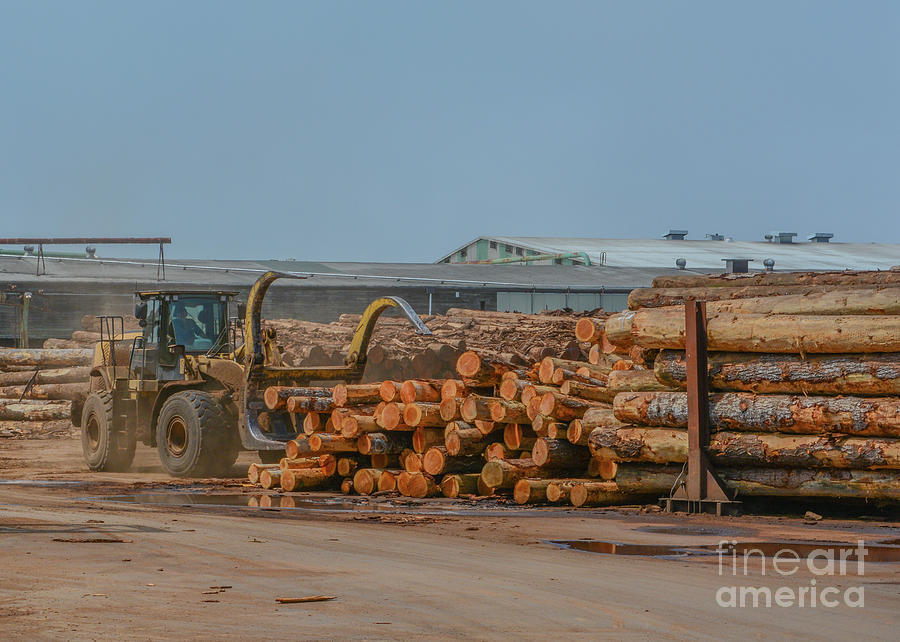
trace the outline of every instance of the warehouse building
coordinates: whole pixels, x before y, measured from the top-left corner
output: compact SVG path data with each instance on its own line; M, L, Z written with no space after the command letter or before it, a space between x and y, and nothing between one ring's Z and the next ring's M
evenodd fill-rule
M530 265L575 265L623 268L683 268L704 272L726 270L727 260L747 260L750 272L770 268L787 271L856 270L885 270L900 263L900 245L879 243L840 243L833 240L834 234L820 232L807 235L804 241L798 243L798 233L777 231L764 234L758 241L737 241L721 234L705 234L703 240L691 240L688 230L672 230L656 239L622 239L486 236L475 239L436 260L443 264L520 262Z

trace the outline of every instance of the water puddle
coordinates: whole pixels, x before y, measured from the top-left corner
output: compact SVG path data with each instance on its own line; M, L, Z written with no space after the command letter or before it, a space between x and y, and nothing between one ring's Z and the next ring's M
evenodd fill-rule
M362 497L320 497L274 494L214 494L198 492L149 492L107 496L77 497L75 501L108 502L132 504L200 508L223 507L269 510L299 510L313 512L343 512L412 513L424 515L465 515L469 516L507 514L514 514L518 516L548 516L546 512L491 502L483 506L466 505L456 501L426 500L413 500L401 497L386 498Z
M710 536L733 537L745 535L749 532L748 529L736 528L727 528L707 526L644 526L633 529L639 532L661 534L691 536Z
M675 559L693 556L721 556L727 559L734 557L762 559L772 559L777 553L781 559L791 559L797 557L801 559L814 558L826 559L831 558L837 561L857 562L860 558L857 542L803 542L795 541L741 542L727 541L720 544L679 546L635 544L593 540L549 540L550 544L569 549L610 555L659 557L665 559ZM864 543L864 562L900 562L900 545L888 545L885 541L878 544Z
M43 487L66 486L74 486L85 485L85 482L79 481L62 481L40 480L4 479L0 481L0 485L9 485L28 486Z

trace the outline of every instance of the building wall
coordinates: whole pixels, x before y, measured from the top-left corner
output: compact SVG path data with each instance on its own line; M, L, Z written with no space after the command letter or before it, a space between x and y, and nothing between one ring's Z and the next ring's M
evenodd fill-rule
M528 313L539 313L545 310L552 310L569 308L577 312L587 311L601 308L609 312L617 312L626 308L628 294L612 293L564 293L542 292L497 292L497 310L502 311Z

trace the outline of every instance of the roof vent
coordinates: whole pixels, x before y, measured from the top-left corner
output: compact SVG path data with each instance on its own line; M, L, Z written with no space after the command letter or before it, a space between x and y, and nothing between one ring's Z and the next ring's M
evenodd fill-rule
M763 262L763 263L765 267L766 271L773 271L774 269L775 262L774 260L770 258L766 258Z
M722 260L726 262L725 272L730 274L745 273L749 273L749 262L754 259L738 258L723 258Z
M834 237L833 233L816 232L808 237L808 241L816 243L829 243L830 239Z
M25 256L32 256L34 252L34 246L32 245L28 245L23 247Z
M689 231L685 230L671 229L663 236L668 240L684 240Z
M714 234L707 234L705 235L708 240L715 241L724 241L725 237L723 235L716 233L712 233Z
M86 257L90 259L95 259L96 257L96 248L92 246L87 246L85 249Z
M678 258L675 262L678 269L683 270L686 268L686 259L682 258Z
M791 232L777 231L771 233L772 238L772 242L779 244L793 244L793 238L797 236L797 233Z

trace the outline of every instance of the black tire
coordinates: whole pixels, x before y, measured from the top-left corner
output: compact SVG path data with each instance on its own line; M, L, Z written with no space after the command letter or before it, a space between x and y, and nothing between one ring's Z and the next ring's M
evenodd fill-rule
M134 459L136 444L136 436L125 429L116 426L112 394L105 391L90 393L84 403L81 418L82 443L85 460L91 471L124 472L129 469Z
M238 454L234 426L230 425L227 414L220 404L205 391L186 391L174 394L165 401L158 416L156 430L157 447L161 463L169 474L178 477L220 476L226 474L235 462Z
M286 456L284 450L260 450L258 453L261 463L266 464L276 464L280 462L280 460Z

